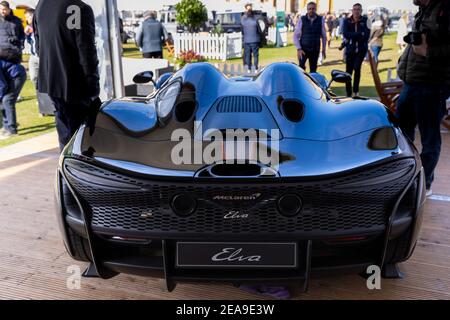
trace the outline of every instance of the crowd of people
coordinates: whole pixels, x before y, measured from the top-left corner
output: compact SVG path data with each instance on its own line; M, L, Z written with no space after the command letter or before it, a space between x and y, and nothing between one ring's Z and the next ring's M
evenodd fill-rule
M450 5L448 1L440 0L414 0L414 4L419 6L419 11L413 19L406 13L400 18L397 39L401 56L398 65L398 76L404 83L404 88L398 100L396 115L402 129L413 142L416 136L415 127L419 128L422 146L421 156L426 178L427 196L432 194L431 187L434 180L434 172L440 156L441 148L441 122L446 112L446 101L450 96ZM300 67L305 68L305 62L308 58L311 72L316 72L318 59L321 47L323 57L326 57L326 42L333 36L340 35L342 39L347 72L353 76L353 86L347 82L347 96L358 96L362 64L370 50L376 63L383 46L383 37L388 26L387 17L370 12L363 16L363 6L359 3L354 4L350 15L341 15L336 23L334 15L319 16L316 12L316 4L312 1L308 6L306 15L299 18L294 35L294 42L297 48ZM338 28L337 34L333 28Z
M397 42L401 56L398 66L398 75L404 83L404 88L398 102L396 115L401 127L411 140L415 141L415 127L419 127L422 145L422 160L425 172L427 192L430 196L435 169L441 152L441 141L440 124L446 112L446 101L450 96L450 6L447 0L414 0L414 4L420 8L418 13L413 19L405 12L399 20ZM384 13L369 11L365 15L361 3L354 4L349 14L343 14L338 17L330 13L323 15L317 14L317 4L311 1L307 6L306 15L286 16L285 26L290 28L294 25L293 41L297 51L299 67L305 69L308 61L311 73L317 72L319 59L326 59L327 50L330 46L332 38L342 38L342 44L339 49L344 51L344 58L346 66L346 72L352 75L353 83L346 83L347 96L359 96L362 63L368 58L369 51L377 64L383 45L383 38L389 25L389 18ZM258 67L260 41L262 36L257 18L253 13L250 3L242 20L244 39L244 66L249 69Z
M331 41L340 39L342 43L339 49L342 50L347 72L353 75L353 87L347 85L347 93L350 97L359 95L359 89L362 63L368 58L369 49L377 63L383 44L383 38L388 27L389 21L388 16L370 11L364 15L362 5L358 3L354 5L350 13L343 13L338 17L334 14L329 12L322 16L317 14L317 6L315 2L310 2L307 6L307 13L303 16L297 15L294 20L297 20L293 40L298 52L299 64L303 69L306 69L306 61L309 60L310 68L310 72L316 72L318 63L322 59L326 59L326 50L331 47ZM403 39L409 30L406 25L403 32L398 34L401 40L397 42L403 45Z
M348 88L348 96L359 94L359 87L362 62L368 59L369 49L377 63L383 44L383 38L389 26L389 18L386 14L369 10L367 14L363 14L362 4L355 4L349 13L343 13L338 16L331 12L321 15L317 13L317 6L316 2L309 2L306 8L306 14L287 14L284 23L286 28L294 32L293 41L297 49L297 54L300 66L306 70L306 64L309 60L310 72L316 72L318 67L326 57L327 48L331 47L332 40L341 40L342 44L339 49L342 50L347 72L354 74L353 88ZM244 57L243 62L245 68L259 70L259 49L262 45L262 39L266 37L260 27L262 17L254 14L251 4L247 4L241 22L243 34L244 50ZM399 21L399 31L397 41L402 52L406 45L403 39L411 29L411 19L406 12Z

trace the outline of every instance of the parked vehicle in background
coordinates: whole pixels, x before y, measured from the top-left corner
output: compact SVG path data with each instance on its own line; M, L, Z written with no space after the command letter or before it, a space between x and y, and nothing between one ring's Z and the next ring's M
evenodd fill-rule
M183 32L183 27L179 26L176 20L176 17L177 13L174 6L170 5L166 6L164 6L164 8L158 12L158 19L163 25L167 31L168 33L172 35L177 33L178 32Z
M216 12L214 17L213 18L213 24L216 25L220 24L222 27L224 32L227 33L240 32L242 31L241 22L241 18L244 13L243 11L238 11L226 10L228 11L220 12Z
M123 34L122 39L123 43L127 43L129 39L133 39L133 42L135 39L137 30L139 26L141 21L143 20L143 11L122 11L121 14L122 14L123 26L123 33L126 34L126 41L123 40L125 40L125 36Z
M399 28L399 24L401 16L402 15L392 15L389 17L388 30L391 32L397 32Z
M213 12L213 26L220 24L222 28L225 33L242 32L241 18L244 14L244 11L238 11L229 10L222 12ZM270 24L267 17L267 13L260 10L253 10L254 13L257 19L262 16L267 23Z
M390 15L390 13L388 9L384 7L374 5L372 6L367 7L367 12L371 11L373 12L375 16L381 16L385 17Z

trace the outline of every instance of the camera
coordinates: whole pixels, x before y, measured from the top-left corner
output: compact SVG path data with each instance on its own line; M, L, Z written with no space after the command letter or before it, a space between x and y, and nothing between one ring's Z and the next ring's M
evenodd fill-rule
M417 46L422 44L422 33L420 32L416 32L412 31L414 32L410 32L404 37L404 41L408 44Z
M339 48L337 49L340 51L344 50L347 46L348 42L347 44L347 41L343 41Z

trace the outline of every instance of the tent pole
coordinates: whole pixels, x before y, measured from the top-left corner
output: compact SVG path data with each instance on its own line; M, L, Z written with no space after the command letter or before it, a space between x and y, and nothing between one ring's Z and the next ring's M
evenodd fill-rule
M122 63L122 48L120 31L119 24L119 17L118 13L117 0L105 0L104 3L107 9L108 27L110 50L113 79L114 93L115 98L123 97L125 95L124 86Z

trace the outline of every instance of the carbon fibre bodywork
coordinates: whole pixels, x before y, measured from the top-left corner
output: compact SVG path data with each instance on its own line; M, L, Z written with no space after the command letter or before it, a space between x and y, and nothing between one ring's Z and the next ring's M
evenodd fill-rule
M59 220L67 250L75 259L92 261L87 274L107 278L121 272L165 277L170 291L178 281L229 281L237 283L255 281L298 282L306 289L310 271L344 267L378 265L386 270L410 257L414 249L421 223L424 194L422 166L416 149L397 127L393 115L378 101L333 97L297 66L287 63L276 63L265 68L255 79L227 78L211 65L200 63L187 66L173 75L160 90L146 98L124 98L105 103L92 125L81 128L63 152L58 169L56 195ZM266 134L264 145L280 154L276 169L257 161L240 163L194 161L197 153L202 155L211 141L204 141L205 134L212 129L222 132L253 129ZM279 244L295 244L295 267L285 269L246 261L242 266L232 264L225 266L199 264L206 258L189 249L192 243L206 252L256 244L257 254L243 259L264 255L264 248ZM175 163L173 151L181 142L174 134L178 128L188 135L187 144L192 152L191 163ZM191 267L180 267L179 261L186 261L194 260ZM166 95L175 87L175 96ZM166 109L163 104L172 100ZM253 144L250 137L246 143Z

